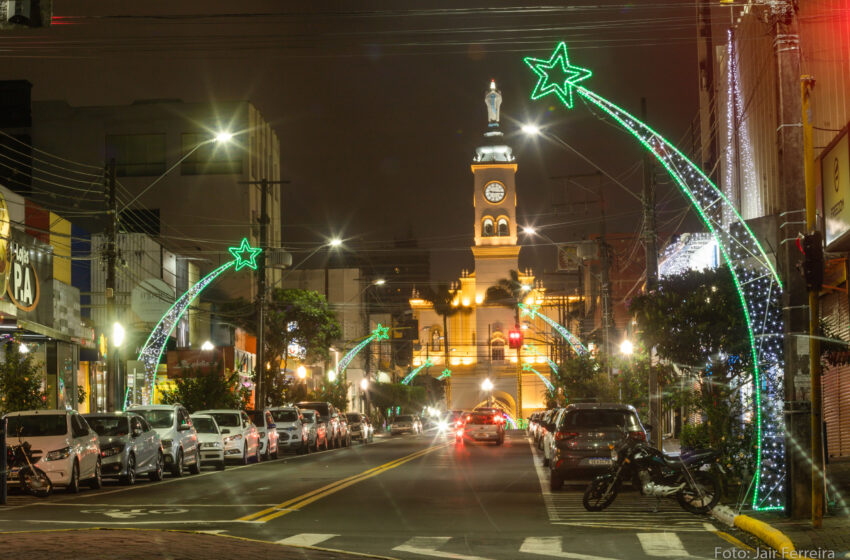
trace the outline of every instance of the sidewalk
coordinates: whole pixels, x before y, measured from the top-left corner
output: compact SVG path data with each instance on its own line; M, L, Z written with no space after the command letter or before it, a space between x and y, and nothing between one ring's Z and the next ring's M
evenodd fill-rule
M383 557L308 548L286 546L268 542L193 532L134 529L80 529L76 530L41 531L10 533L0 533L0 547L5 557L20 560L47 560L59 557L74 558L136 560L197 560L251 558L294 560L351 560Z

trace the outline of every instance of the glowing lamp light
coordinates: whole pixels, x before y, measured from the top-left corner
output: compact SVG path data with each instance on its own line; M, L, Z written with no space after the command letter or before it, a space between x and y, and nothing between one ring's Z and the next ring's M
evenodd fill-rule
M627 340L623 340L620 345L620 352L625 355L631 355L634 349L632 341Z
M367 390L369 386L369 381L367 378L363 378L360 382L360 386L363 391Z
M20 353L25 354L29 353L29 349L27 345L25 343L21 342L19 346L19 349Z
M302 365L299 365L296 370L296 374L298 378L302 380L306 378L307 372L306 368Z
M521 290L525 292L529 291L532 289L530 285L526 284L524 284L521 286Z
M229 142L233 137L232 133L225 131L223 131L216 134L215 138L214 138L216 142L223 143Z
M536 230L534 227L530 226L524 226L522 230L524 234L531 235L532 235L536 234Z
M328 380L331 382L335 382L337 376L336 372L332 369L330 369L327 373Z
M122 325L117 322L113 324L112 335L113 344L115 347L119 347L123 344L125 337L125 331Z
M384 279L378 279L374 281L375 286L376 285L382 285L386 284L386 280Z
M536 125L530 124L526 124L521 126L521 131L526 134L531 136L535 136L540 134L540 129Z
M338 247L342 245L342 240L338 238L334 238L329 241L329 245L332 247Z
M210 342L212 341L207 340L202 344L201 349L203 351L210 351L215 349L215 346Z
M489 378L485 378L485 380L483 381L481 386L484 391L490 391L492 390L494 386L492 382Z

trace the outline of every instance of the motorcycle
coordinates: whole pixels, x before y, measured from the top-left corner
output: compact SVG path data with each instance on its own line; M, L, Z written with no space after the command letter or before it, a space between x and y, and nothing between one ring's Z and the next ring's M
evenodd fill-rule
M53 487L49 478L43 470L33 465L31 448L29 442L20 441L18 445L7 445L7 481L17 477L22 489L36 497L48 497L52 492Z
M718 453L712 450L700 450L674 457L668 456L651 446L643 438L626 437L616 446L610 444L612 464L610 471L593 479L584 492L583 505L587 511L601 511L611 505L619 492L623 482L629 481L644 495L658 498L675 497L682 508L694 514L707 513L718 503L721 493L720 483L716 475L703 468L714 463Z

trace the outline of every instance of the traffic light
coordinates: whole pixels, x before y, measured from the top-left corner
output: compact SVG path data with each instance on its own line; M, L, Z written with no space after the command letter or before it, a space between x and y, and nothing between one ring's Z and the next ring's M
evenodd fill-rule
M510 330L508 337L509 344L509 348L516 349L521 348L523 341L523 335L522 331L519 326L517 326Z
M804 277L808 289L814 291L819 291L823 283L824 259L822 236L818 230L798 238L797 245L804 255L804 260L799 266Z

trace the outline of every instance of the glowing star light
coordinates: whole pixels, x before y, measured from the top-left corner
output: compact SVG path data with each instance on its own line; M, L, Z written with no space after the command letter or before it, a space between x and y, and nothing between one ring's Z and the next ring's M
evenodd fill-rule
M376 340L380 341L381 340L385 340L389 338L388 332L390 327L384 327L378 322L376 329L372 333Z
M262 252L262 248L257 248L251 247L247 239L248 238L243 238L239 247L230 247L228 250L233 256L235 260L235 268L237 271L245 267L248 267L256 271L257 269L256 257Z
M436 379L441 380L447 378L451 376L451 371L449 368L445 368L441 373L441 375Z
M569 108L573 108L573 89L579 83L591 77L593 73L587 69L571 65L568 57L566 44L561 41L548 60L529 57L524 58L524 61L539 78L531 97L533 101L553 93Z

